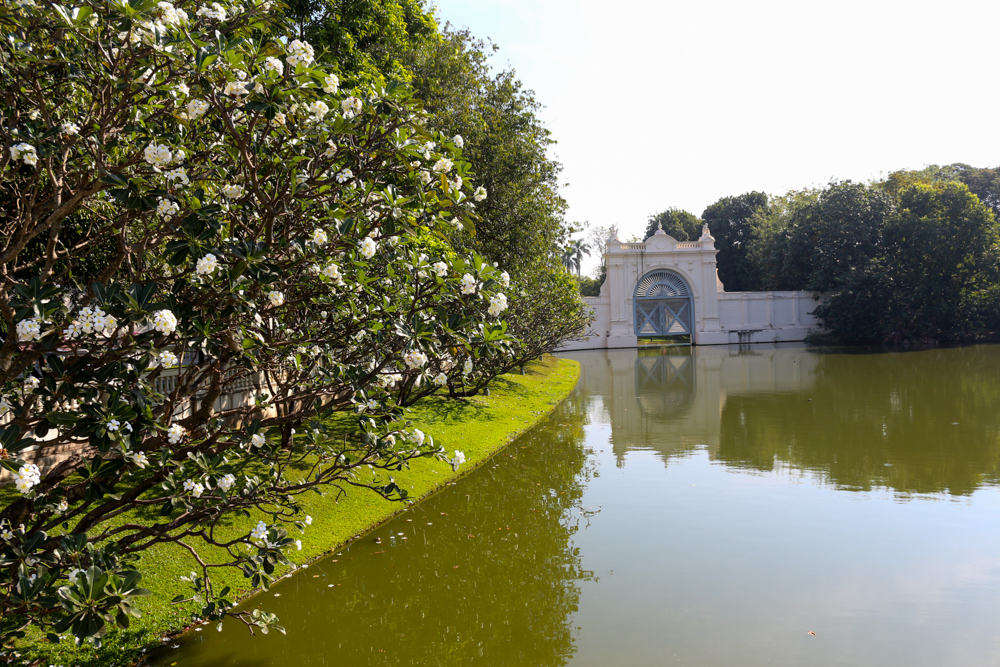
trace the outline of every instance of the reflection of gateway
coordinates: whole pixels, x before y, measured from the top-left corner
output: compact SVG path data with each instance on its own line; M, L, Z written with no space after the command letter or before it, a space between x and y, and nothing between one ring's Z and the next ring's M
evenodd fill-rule
M686 412L694 397L695 377L693 357L689 355L679 356L658 354L654 356L647 356L640 353L635 362L636 393L642 413L654 418L663 419L678 417Z
M643 276L637 283L635 291L635 332L637 337L657 337L690 335L692 331L693 313L692 292L685 280L679 274L666 270L657 270Z

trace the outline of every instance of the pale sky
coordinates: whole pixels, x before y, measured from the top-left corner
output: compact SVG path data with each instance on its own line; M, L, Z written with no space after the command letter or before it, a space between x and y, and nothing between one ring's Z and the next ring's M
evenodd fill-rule
M718 198L760 189L770 194L823 185L832 179L869 180L899 169L962 162L983 168L1000 165L1000 94L994 92L1000 64L996 34L1000 19L1000 1L843 1L563 0L433 0L439 19L489 38L501 48L493 61L498 68L511 67L545 107L540 116L558 143L551 154L562 163L569 220L607 226L617 223L622 238L641 233L650 214L675 206L699 215Z

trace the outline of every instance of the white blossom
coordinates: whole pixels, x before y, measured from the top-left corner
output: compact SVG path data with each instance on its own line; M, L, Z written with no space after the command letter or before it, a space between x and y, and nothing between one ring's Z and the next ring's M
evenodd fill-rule
M106 313L101 308L94 306L86 306L80 310L77 316L67 329L67 338L71 339L76 338L83 334L92 334L113 331L117 324L117 320L111 315Z
M15 479L15 485L18 491L23 494L27 494L32 488L40 483L40 471L37 465L28 463L21 467Z
M211 275L216 270L218 263L216 256L212 253L208 253L197 261L196 266L196 273L199 275Z
M353 177L353 173L350 169L346 168L337 173L336 179L338 183L345 183Z
M187 117L193 121L198 119L205 115L209 108L209 102L199 99L191 99L186 106Z
M464 140L462 136L457 134L453 137L452 142L460 149L464 148Z
M225 21L227 17L225 9L218 2L214 2L209 6L203 6L196 12L197 16L214 19L221 21Z
M290 66L295 67L300 64L308 66L314 60L314 48L307 42L296 39L289 43L286 50L287 54L287 61Z
M280 60L274 57L267 57L265 60L265 71L272 73L278 76L282 76L284 71L284 65Z
M294 541L298 551L302 551L302 540L298 539Z
M360 245L359 251L361 255L367 259L371 259L377 251L377 243L370 237L365 237Z
M62 513L66 512L70 508L67 501L64 497L59 503L56 508L57 512Z
M175 202L171 200L160 198L157 207L157 214L161 216L163 219L168 221L178 213L179 213L180 209L179 205Z
M112 418L107 424L107 430L111 432L116 432L120 429L121 425L119 420Z
M141 469L146 467L149 463L148 459L143 452L130 453L130 457L137 467Z
M157 364L165 368L172 368L178 366L179 360L176 354L168 350L164 350L157 354Z
M11 412L11 406L6 398L0 398L0 418L4 417Z
M165 172L164 176L167 181L174 182L180 187L183 187L190 184L190 181L186 173L185 168L181 167Z
M466 458L463 452L459 450L455 450L455 455L453 461L455 465L460 465L466 462Z
M181 82L174 86L174 91L178 94L185 97L190 94L190 90L186 83Z
M441 277L445 277L448 272L448 265L443 261L439 261L432 266L437 276Z
M186 435L186 430L178 424L172 424L167 431L167 438L169 443L175 445L179 443Z
M184 490L190 493L197 498L201 496L204 491L204 486L200 482L190 479L185 481L183 486Z
M453 163L450 159L446 158L441 158L435 163L433 167L433 171L443 173L447 173L453 168Z
M325 93L332 94L336 93L339 87L339 78L334 74L330 74L324 78L324 82L323 89Z
M144 151L144 158L146 162L155 167L159 168L169 166L174 160L173 154L167 146L156 144L155 142L148 145Z
M266 438L262 433L258 433L253 435L251 439L251 443L253 447L259 447L263 446L266 442Z
M276 290L272 290L267 295L270 302L274 307L279 307L284 304L285 298L282 292Z
M350 119L361 113L363 106L361 100L354 96L350 96L342 101L341 106L342 111L345 118Z
M178 322L176 316L170 310L165 309L156 311L153 315L152 321L154 329L160 333L169 334L175 332Z
M344 285L342 274L340 273L339 266L335 263L328 263L321 271L322 275L334 281L338 285Z
M433 382L436 386L443 387L447 385L448 381L447 375L442 372L433 378Z
M403 358L407 367L414 370L422 368L427 362L427 356L422 352L416 349L415 351L407 352Z
M263 521L259 521L255 528L251 531L250 538L255 541L262 541L266 539L268 530L267 525Z
M222 194L229 199L235 199L243 196L245 191L244 187L238 184L227 184L222 187Z
M471 274L465 273L461 280L461 291L463 295L475 294L476 288L476 279Z
M317 100L307 105L307 109L317 121L321 121L326 116L330 109L326 103L320 100Z
M247 88L247 82L243 81L231 81L226 83L223 92L224 94L238 99L244 95L246 95L250 92Z
M316 245L325 245L328 241L328 237L326 231L320 228L314 229L311 239L312 243Z
M235 484L236 480L235 476L233 474L229 473L220 478L217 482L218 488L227 493L229 489Z
M508 288L510 284L510 275L505 271L502 272L500 277L500 281L499 281L504 288Z
M40 379L34 376L29 376L24 379L22 384L24 391L29 393L32 392L40 386Z
M425 440L425 436L424 432L419 429L413 429L410 435L410 439L415 445L419 447L423 444Z
M487 197L487 191L485 187L479 186L475 191L473 195L473 199L477 202L484 201Z
M21 142L10 147L11 160L16 160L20 159L26 164L33 166L37 164L38 156L35 147L29 144Z
M64 120L61 124L60 128L62 133L68 136L74 136L79 134L80 126L72 121Z
M41 337L41 322L36 318L27 319L19 321L16 326L16 332L17 340L25 342L38 341Z
M419 176L422 183L426 185L430 183L432 179L431 173L427 170L421 170Z
M491 297L488 313L493 317L497 317L504 310L508 307L506 296L502 293L497 293Z
M468 375L472 373L473 369L473 362L471 359L467 359L463 365L463 375Z
M306 515L305 519L305 523L306 525L310 525L313 523L313 519L310 515Z

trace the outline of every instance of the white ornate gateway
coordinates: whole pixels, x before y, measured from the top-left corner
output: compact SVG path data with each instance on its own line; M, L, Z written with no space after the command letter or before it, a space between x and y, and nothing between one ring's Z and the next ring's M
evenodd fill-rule
M599 296L585 298L595 317L586 339L565 345L563 349L583 349L636 347L639 339L690 336L691 343L701 345L802 340L818 324L811 314L820 298L810 292L726 292L717 275L714 239L705 225L701 239L695 242L679 242L660 229L643 243L621 244L613 227L606 257L608 273Z

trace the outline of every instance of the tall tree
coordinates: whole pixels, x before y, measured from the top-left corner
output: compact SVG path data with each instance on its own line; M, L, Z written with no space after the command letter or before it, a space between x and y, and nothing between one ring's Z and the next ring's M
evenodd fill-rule
M654 214L649 217L644 238L649 238L657 231L658 225L662 225L664 232L679 241L683 242L696 240L700 237L702 226L702 221L690 212L672 207L660 213Z
M734 197L725 197L706 208L702 215L703 222L708 224L718 249L717 263L719 277L728 291L748 291L756 288L755 272L749 258L749 253L755 216L760 212L766 210L768 199L766 193L754 191Z

